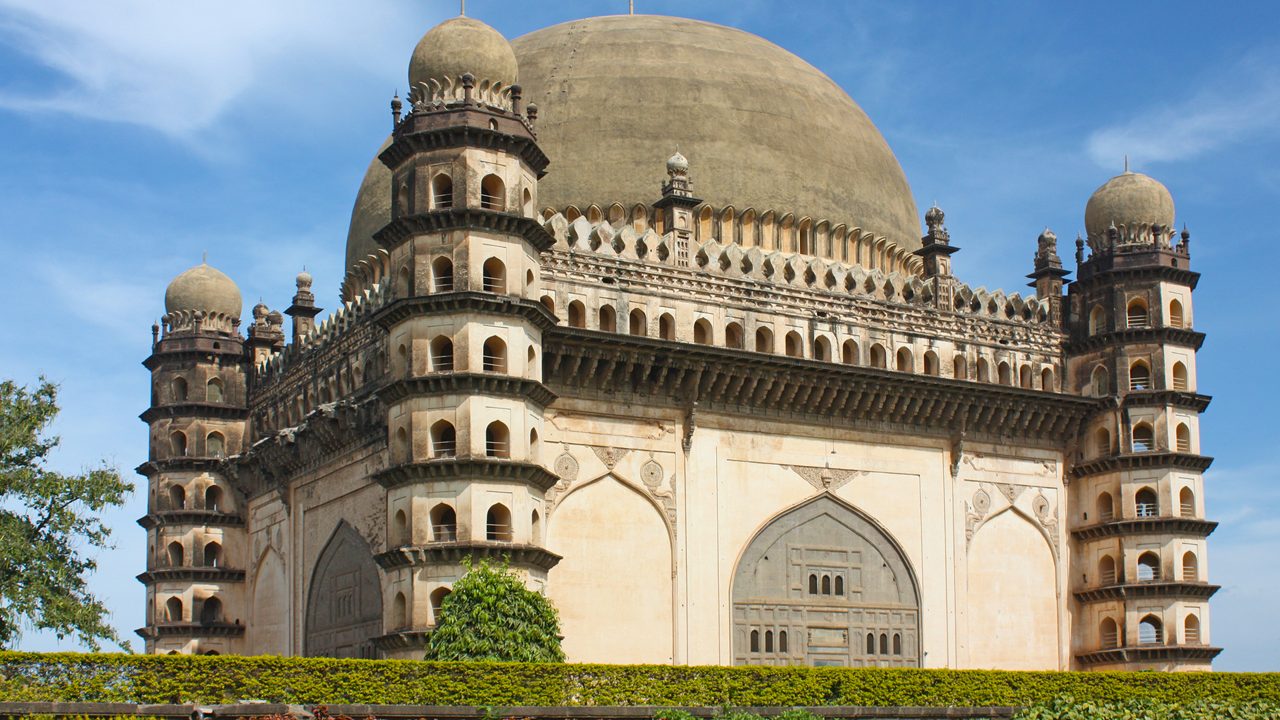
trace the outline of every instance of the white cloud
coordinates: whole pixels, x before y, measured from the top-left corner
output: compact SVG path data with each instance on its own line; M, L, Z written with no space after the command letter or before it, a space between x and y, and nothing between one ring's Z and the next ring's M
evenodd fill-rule
M1091 159L1101 167L1114 168L1117 158L1127 155L1142 164L1189 160L1208 152L1266 135L1276 135L1280 122L1280 74L1273 59L1258 55L1234 65L1228 73L1207 80L1201 89L1188 97L1151 107L1135 108L1136 114L1128 121L1092 132L1087 142L1087 150Z
M62 77L53 90L35 91L11 84L0 92L0 106L18 111L68 114L151 127L177 138L190 138L213 125L237 98L254 89L270 89L282 98L276 111L284 113L296 102L306 103L306 93L337 72L374 72L396 79L407 60L403 42L385 42L388 33L420 33L430 26L410 4L382 0L318 5L304 0L225 0L215 3L157 2L138 0L111 2L75 2L71 0L0 0L0 40Z

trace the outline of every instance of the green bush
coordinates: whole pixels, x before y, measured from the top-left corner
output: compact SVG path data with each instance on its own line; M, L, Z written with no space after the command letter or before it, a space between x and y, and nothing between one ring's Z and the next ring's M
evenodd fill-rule
M835 705L896 706L1027 706L1070 695L1084 702L1112 703L1136 700L1186 704L1198 701L1280 703L1280 673L1098 673L969 671L864 668L624 666L512 663L437 662L263 657L0 653L0 700L154 703L219 703L248 699L309 704L416 704L486 706L531 705L535 706L792 707Z
M1280 704L1256 700L1251 701L1199 700L1187 702L1182 704L1141 699L1117 702L1078 701L1070 697L1061 698L1027 707L1014 715L1014 720L1274 720L1280 717Z
M545 596L526 588L522 580L506 565L491 565L487 559L473 567L468 557L462 562L467 571L453 586L451 593L444 598L436 623L436 629L430 633L425 659L437 661L536 662L563 662L565 657L561 647L558 612Z

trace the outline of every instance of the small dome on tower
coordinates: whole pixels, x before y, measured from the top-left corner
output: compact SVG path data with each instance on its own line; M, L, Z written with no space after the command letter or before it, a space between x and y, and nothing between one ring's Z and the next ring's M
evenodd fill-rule
M242 308L242 297L238 286L228 276L204 262L181 273L169 284L165 294L165 305L167 313L199 311L208 315L219 314L239 320Z
M689 161L678 151L670 157L667 162L667 170L671 173L687 173L689 169Z
M1086 231L1089 238L1101 240L1106 238L1108 229L1113 225L1133 232L1159 225L1167 229L1171 228L1174 220L1174 204L1171 194L1163 184L1144 174L1127 171L1110 180L1097 189L1089 199L1085 212Z
M515 53L505 37L488 25L472 18L457 17L439 24L425 34L414 49L409 66L409 81L412 88L433 78L444 83L448 79L456 83L464 73L471 73L478 83L500 83L509 87L517 82L518 68Z

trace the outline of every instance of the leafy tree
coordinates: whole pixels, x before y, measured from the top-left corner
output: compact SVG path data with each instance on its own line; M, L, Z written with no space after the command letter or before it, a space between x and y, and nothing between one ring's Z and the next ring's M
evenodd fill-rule
M560 644L558 612L545 596L526 588L523 582L507 565L493 566L486 559L473 567L468 557L463 564L468 570L454 585L451 593L444 598L437 617L437 627L430 635L425 659L448 661L563 662L565 657Z
M109 549L109 530L100 518L104 508L121 505L134 486L122 479L117 471L106 466L76 475L65 475L45 468L48 456L60 440L45 433L57 414L57 387L42 378L34 391L8 380L0 381L0 648L9 648L18 640L23 624L53 631L60 640L70 635L96 651L104 639L128 650L128 645L107 622L107 608L88 590L87 577L95 571L96 563L84 550Z

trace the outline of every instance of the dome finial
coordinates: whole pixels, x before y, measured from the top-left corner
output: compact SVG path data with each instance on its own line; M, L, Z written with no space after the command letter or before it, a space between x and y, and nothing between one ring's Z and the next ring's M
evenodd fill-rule
M1129 163L1129 159L1127 153L1124 156L1124 173L1130 173Z
M466 0L460 0L460 16L465 18L466 14Z

